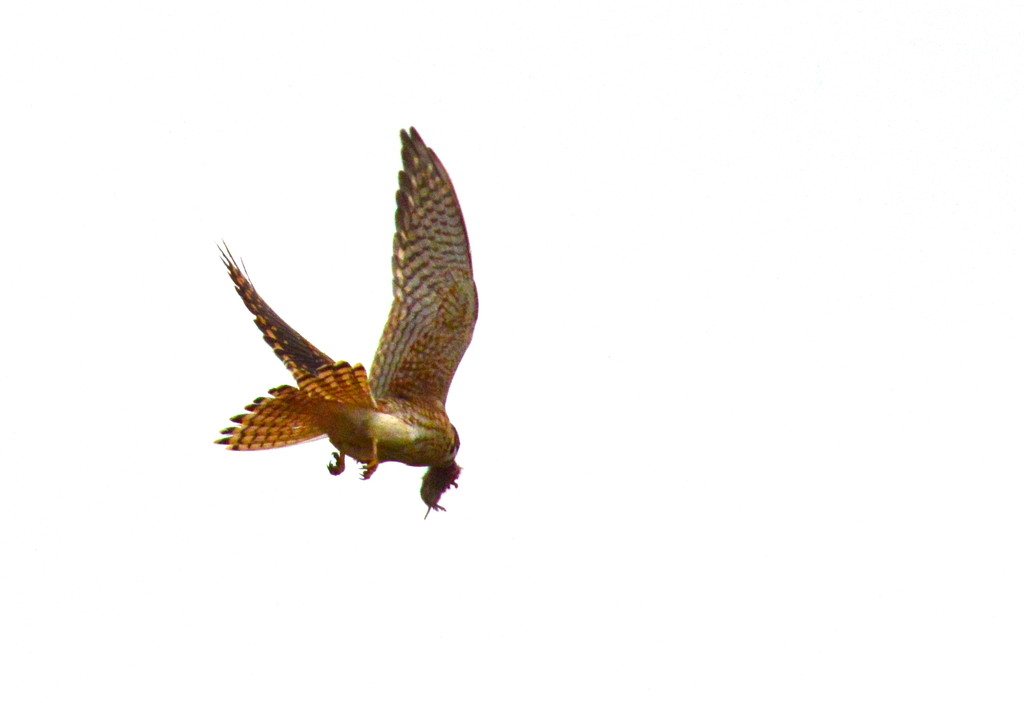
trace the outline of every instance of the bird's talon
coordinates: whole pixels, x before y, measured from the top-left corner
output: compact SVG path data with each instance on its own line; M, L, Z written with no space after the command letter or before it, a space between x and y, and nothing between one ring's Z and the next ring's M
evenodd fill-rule
M363 480L367 480L373 475L377 468L379 464L378 462L371 462L365 466L363 470L362 475Z
M345 471L344 455L338 452L332 452L332 461L326 466L331 474L332 475L339 475Z

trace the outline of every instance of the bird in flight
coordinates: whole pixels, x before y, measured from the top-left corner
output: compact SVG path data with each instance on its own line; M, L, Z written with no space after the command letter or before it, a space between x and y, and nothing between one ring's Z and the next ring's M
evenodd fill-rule
M297 333L260 296L225 244L220 254L237 291L270 346L292 374L296 384L273 388L245 408L247 412L230 418L235 425L224 430L217 443L240 451L278 448L327 437L336 450L327 468L334 476L344 472L346 455L363 464L362 477L369 480L381 462L392 461L428 468L422 482L421 497L429 510L445 510L438 502L445 491L455 485L461 470L454 460L461 444L444 406L455 371L470 343L479 310L465 223L452 182L440 160L413 128L401 132L403 168L400 172L392 263L394 300L368 377L363 365L334 360Z

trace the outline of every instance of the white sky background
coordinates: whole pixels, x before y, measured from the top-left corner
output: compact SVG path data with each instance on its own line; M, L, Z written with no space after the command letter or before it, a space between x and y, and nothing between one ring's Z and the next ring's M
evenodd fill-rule
M1022 462L1024 13L1015 3L713 3L459 4L448 3L262 4L21 4L0 10L0 215L5 377L0 443L0 698L11 701L670 700L714 701L1019 700L1024 696ZM481 306L476 335L452 388L448 409L462 436L460 488L445 495L446 512L423 520L419 469L386 463L370 482L327 474L327 442L269 452L229 453L211 443L231 415L290 376L262 341L221 266L214 243L225 238L274 309L331 356L369 365L390 304L390 256L400 128L415 125L452 174L470 231Z

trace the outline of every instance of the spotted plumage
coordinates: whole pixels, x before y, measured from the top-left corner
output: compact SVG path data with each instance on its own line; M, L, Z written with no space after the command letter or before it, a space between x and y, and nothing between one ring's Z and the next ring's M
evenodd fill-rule
M420 493L429 510L444 510L437 501L455 483L462 469L454 461L460 445L458 435L448 418L445 405L452 378L470 342L477 317L477 296L466 229L451 179L432 150L425 145L415 129L401 132L403 169L400 173L392 263L394 300L369 376L362 365L334 361L295 331L266 304L226 246L221 257L238 292L268 344L292 374L297 386L279 386L246 407L247 412L231 419L237 425L225 429L219 443L238 451L276 448L327 437L337 450L328 468L334 475L344 471L346 455L364 464L363 477L370 478L380 462L395 461L428 468Z

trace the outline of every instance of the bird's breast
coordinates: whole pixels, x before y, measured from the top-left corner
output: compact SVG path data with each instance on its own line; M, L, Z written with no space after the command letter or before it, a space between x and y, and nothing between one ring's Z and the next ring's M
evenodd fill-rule
M438 464L448 460L453 429L443 413L424 413L403 405L393 403L384 411L373 411L366 423L367 434L377 441L378 454L381 461L396 461L415 466L426 466Z
M370 435L376 439L379 445L390 446L404 446L413 444L420 440L425 434L424 429L398 416L380 412L373 412L369 419L367 426Z

